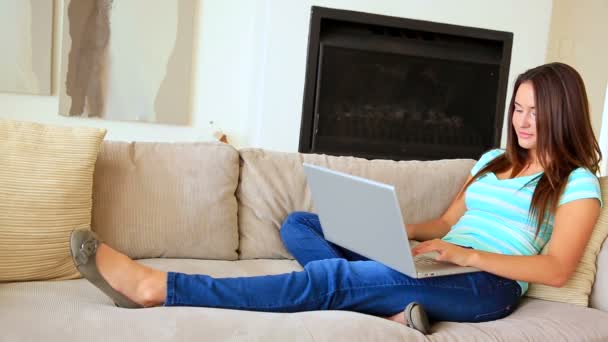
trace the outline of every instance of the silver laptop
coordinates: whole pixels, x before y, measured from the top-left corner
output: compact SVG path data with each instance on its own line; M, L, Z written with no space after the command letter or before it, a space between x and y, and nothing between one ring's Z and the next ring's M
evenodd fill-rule
M321 167L304 163L304 169L311 192L314 206L319 216L325 239L368 258L379 262L397 271L414 278L422 278L480 271L476 268L459 266L451 263L435 261L435 252L412 257L411 249L417 242L408 240L407 232L394 187L389 185Z

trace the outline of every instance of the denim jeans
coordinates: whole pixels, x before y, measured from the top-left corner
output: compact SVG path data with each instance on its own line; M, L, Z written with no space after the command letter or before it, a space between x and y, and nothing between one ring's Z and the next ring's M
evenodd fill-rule
M509 315L516 307L522 291L517 282L485 272L479 272L419 279L414 279L383 265L328 242L324 238L318 217L312 213L296 212L288 216L281 228L280 233L286 247L303 267L303 271L274 275L228 278L215 278L205 275L192 275L168 272L165 306L197 306L271 312L294 312L318 310L346 310L381 316L390 316L402 311L408 303L415 301L422 304L431 320L467 322L478 322L498 319Z

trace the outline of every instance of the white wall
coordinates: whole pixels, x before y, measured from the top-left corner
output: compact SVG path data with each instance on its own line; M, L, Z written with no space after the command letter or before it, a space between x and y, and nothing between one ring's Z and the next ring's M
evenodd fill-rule
M95 119L71 118L57 115L59 102L58 96L60 60L61 52L61 42L63 23L63 14L64 0L54 0L53 43L53 61L52 65L53 81L52 96L36 96L5 94L0 94L0 117L18 120L35 121L45 123L73 126L83 125L108 128L107 138L118 140L140 140L144 141L181 140L194 140L205 135L204 130L199 128L166 126L150 124L143 124L106 121Z
M261 102L252 116L253 123L249 136L254 138L250 143L272 149L290 151L296 151L298 147L300 120L301 115L310 9L311 5L369 12L372 13L498 30L510 31L514 33L513 49L509 79L508 98L510 98L514 78L527 69L544 63L550 22L552 4L551 0L534 1L518 0L505 1L499 0L462 0L458 1L442 0L309 0L290 1L278 0L266 0L267 14L259 19L264 21L263 29L258 40L264 40L264 44L260 44L257 53L264 55L262 65L267 67L260 96L257 100ZM503 129L503 146L505 145L506 129Z
M59 102L58 96L64 0L55 0L53 31L53 96L32 96L2 93L0 97L0 118L5 118L71 126L85 126L103 127L109 129L106 139L132 141L192 141L213 139L213 132L227 126L230 132L240 132L247 116L245 109L250 86L247 80L249 72L243 72L243 64L249 69L247 54L250 48L243 49L245 53L235 53L234 48L249 45L252 32L251 27L255 18L250 12L256 9L256 4L248 1L226 0L199 1L199 5L195 14L197 18L195 38L193 97L193 110L192 121L189 126L178 126L102 120L93 118L76 118L57 115ZM229 16L229 6L234 7ZM231 90L235 95L229 96ZM243 135L234 134L237 138Z
M608 31L608 0L554 0L554 4L549 37L547 56L547 62L559 61L573 66L581 75L584 81L590 105L591 119L595 133L598 137L602 123L602 114L604 106L605 87L608 80L608 47L606 35ZM603 146L605 150L608 146Z
M222 129L237 146L255 146L284 151L297 151L303 92L310 11L312 5L352 10L513 32L514 38L508 92L509 97L514 77L529 68L544 63L547 44L552 4L551 0L524 1L477 0L297 0L202 0L198 13L199 18L194 87L193 121L190 127L168 126L61 117L57 115L57 96L41 97L0 94L0 117L73 125L88 125L109 128L107 139L151 141L186 141L211 139L214 131ZM60 42L63 0L56 0L54 76L58 74L58 61ZM56 95L58 83L54 82Z

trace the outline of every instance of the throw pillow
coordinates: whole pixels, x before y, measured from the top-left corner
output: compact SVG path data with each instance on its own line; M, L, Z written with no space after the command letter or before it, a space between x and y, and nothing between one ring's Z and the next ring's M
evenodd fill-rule
M59 279L69 279L78 277L78 273L71 260L69 248L69 235L74 228L89 228L91 217L93 171L100 145L105 135L105 129L61 127L0 119L0 282Z
M605 205L602 209L597 223L577 268L571 278L564 286L560 288L531 283L526 294L529 297L560 302L570 303L582 306L588 306L589 302L589 297L595 280L596 272L596 260L601 247L608 234L608 205ZM604 203L608 203L608 177L603 177L599 180L602 193L602 199ZM547 254L550 243L546 245L541 254Z

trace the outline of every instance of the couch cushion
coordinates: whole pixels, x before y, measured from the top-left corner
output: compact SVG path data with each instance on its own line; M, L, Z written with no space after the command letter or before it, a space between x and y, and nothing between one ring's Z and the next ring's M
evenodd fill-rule
M110 245L134 258L166 257L235 260L238 246L237 210L235 192L239 176L238 153L232 146L219 143L142 143L106 142L99 156L95 171L93 203L93 229Z
M569 280L564 286L559 288L538 284L531 284L526 295L535 298L563 302L585 306L589 305L589 297L595 280L596 272L596 265L598 254L602 245L608 234L608 206L604 206L601 211L596 225L594 229L580 261L574 273ZM602 199L604 203L608 203L608 177L603 177L599 180L602 193ZM547 254L550 247L550 241L543 250L541 254ZM598 296L603 295L599 292Z
M379 341L403 340L412 341L423 341L424 337L418 332L387 320L351 312L329 311L288 314L185 307L163 307L136 310L116 308L109 299L84 279L67 281L18 283L0 284L0 328L2 332L0 340L13 341L128 341L328 341L344 340ZM272 274L301 269L297 262L286 260L265 260L221 261L167 259L154 259L141 262L161 269L192 273L205 273L218 277L227 276Z
M62 127L23 122L0 120L0 282L22 280L65 279L79 277L70 256L69 247L70 232L76 228L89 228L91 220L93 170L101 142L105 134L104 129L86 128Z
M604 311L608 313L608 239L605 240L598 256L596 277L590 298L590 306Z
M432 334L425 337L416 331L399 324L377 317L346 311L318 311L289 314L186 307L164 307L135 310L114 307L110 300L84 279L67 281L31 282L0 284L0 327L3 339L10 341L27 340L62 341L174 341L178 340L247 341L425 341L519 341L523 340L538 341L595 341L608 340L608 325L597 324L608 319L608 314L595 309L526 298L511 316L497 321L481 323L458 323L442 322L432 325ZM286 260L260 260L220 261L165 259L152 259L140 261L155 268L190 273L203 273L218 277L270 274L301 270L297 262Z
M435 341L460 341L464 342L475 341L608 341L608 325L598 323L608 321L608 313L599 310L568 304L528 298L524 298L518 308L509 316L499 320L481 323L463 323L441 322L432 326L433 334L428 336Z
M327 167L382 182L395 185L405 221L409 223L415 223L434 218L442 214L463 184L474 161L470 160L410 161L367 160L361 158L328 156L324 155L273 152L259 149L241 149L240 153L241 159L241 177L237 193L239 207L240 259L265 258L292 258L281 242L278 231L285 217L292 211L314 211L302 167L302 161Z

